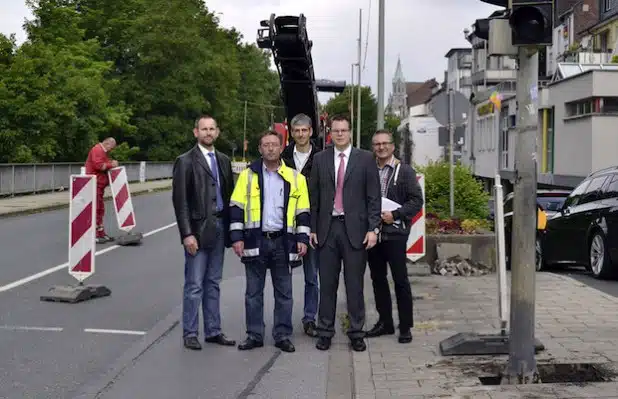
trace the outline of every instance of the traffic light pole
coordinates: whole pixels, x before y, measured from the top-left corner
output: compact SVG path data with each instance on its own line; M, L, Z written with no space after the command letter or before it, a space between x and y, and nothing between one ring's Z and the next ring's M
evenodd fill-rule
M535 268L536 216L537 212L536 195L537 180L536 143L538 121L536 100L538 95L538 50L521 46L518 50L519 67L517 77L517 140L515 158L515 177L513 208L513 229L511 259L511 294L509 360L501 384L505 385L538 383L538 373L535 356L535 284L536 272Z

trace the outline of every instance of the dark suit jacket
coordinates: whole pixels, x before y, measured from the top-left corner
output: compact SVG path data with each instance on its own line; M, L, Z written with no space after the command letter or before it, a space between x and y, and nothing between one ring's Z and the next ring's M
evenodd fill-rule
M181 240L190 235L194 235L198 241L200 248L210 248L214 242L216 230L213 226L216 222L215 205L212 200L216 184L212 170L200 149L196 146L189 151L181 155L176 159L173 170L172 199ZM215 150L220 179L221 192L223 203L223 220L225 235L225 246L230 248L231 244L229 237L229 204L234 185L231 163L230 159L224 154Z
M351 244L354 248L360 249L364 247L363 243L366 233L380 227L381 221L381 190L378 170L372 152L352 148L345 173L343 197L346 231ZM331 224L335 193L336 188L335 183L334 146L321 151L314 156L309 188L311 207L311 232L317 234L318 244L321 248L327 239Z

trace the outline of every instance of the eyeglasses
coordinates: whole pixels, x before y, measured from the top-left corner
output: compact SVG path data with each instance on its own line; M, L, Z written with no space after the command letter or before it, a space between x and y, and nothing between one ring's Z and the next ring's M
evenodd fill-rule
M375 147L387 146L393 144L392 142L381 142L379 143L373 143L371 144Z
M278 143L262 143L261 145L262 147L271 148L275 148L280 147L280 144Z

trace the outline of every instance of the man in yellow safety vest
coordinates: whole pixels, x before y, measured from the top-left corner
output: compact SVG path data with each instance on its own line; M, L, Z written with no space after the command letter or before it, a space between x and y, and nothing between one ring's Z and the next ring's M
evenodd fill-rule
M280 158L283 147L283 139L279 133L269 130L260 137L259 148L262 158L254 162L239 175L230 203L230 238L235 252L245 265L246 277L245 308L246 316L247 338L237 347L241 350L248 350L263 346L264 332L263 309L263 295L266 273L269 268L274 289L275 308L273 334L276 347L286 352L294 352L295 348L290 339L293 331L292 320L293 301L292 292L292 268L302 265L302 258L306 253L309 242L310 228L309 197L306 179L301 173L285 165Z

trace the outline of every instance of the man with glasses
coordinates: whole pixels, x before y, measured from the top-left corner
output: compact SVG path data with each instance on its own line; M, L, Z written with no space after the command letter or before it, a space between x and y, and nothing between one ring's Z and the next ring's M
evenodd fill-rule
M308 179L310 177L314 156L319 150L316 146L312 145L311 139L313 131L311 118L304 114L297 114L291 121L292 130L291 134L294 140L283 152L281 156L286 165L294 168ZM318 274L316 258L316 252L313 248L309 248L306 255L303 260L303 265L305 281L304 298L304 315L302 321L304 331L308 336L317 337L315 320L317 312L319 297Z
M292 268L301 265L301 259L306 253L309 242L309 198L305 176L280 161L283 144L283 138L278 132L267 131L259 139L259 151L262 157L249 165L239 176L230 201L230 235L234 251L245 265L246 279L245 304L247 337L238 347L239 350L249 350L263 346L265 332L263 315L264 309L264 290L266 274L269 268L273 286L275 305L272 332L276 347L285 352L294 352L295 348L291 341L293 331L292 318L293 305L292 286Z
M371 275L376 307L379 314L379 320L371 330L366 333L368 338L394 334L395 330L392 312L392 305L390 289L387 279L387 262L390 266L391 272L393 278L399 318L399 343L409 343L412 339L411 329L413 325L413 306L411 288L407 273L406 258L406 246L412 218L422 209L423 201L422 192L417 180L415 171L411 166L401 163L394 155L395 147L392 133L386 130L377 130L372 139L372 144L377 163L379 173L382 197L387 198L400 205L398 209L387 211L383 210L381 214L382 224L380 239L377 245L368 251L368 261Z
M335 331L335 319L338 285L343 261L344 278L347 300L347 306L350 323L347 333L354 351L366 351L364 326L365 322L364 287L364 277L367 259L367 250L376 245L380 224L380 186L379 177L372 152L352 147L350 125L349 120L341 115L331 119L331 133L334 146L321 151L315 156L310 178L311 224L311 245L318 248L318 262L320 290L317 350L329 350Z

